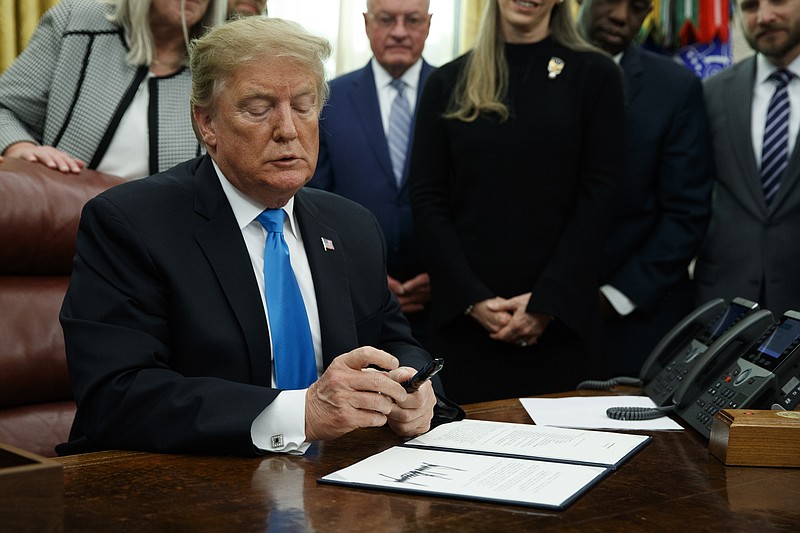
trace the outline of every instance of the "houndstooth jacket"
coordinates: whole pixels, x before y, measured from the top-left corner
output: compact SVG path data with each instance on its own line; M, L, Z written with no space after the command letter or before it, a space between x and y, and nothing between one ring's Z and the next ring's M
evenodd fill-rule
M113 7L91 0L63 0L42 17L26 48L0 78L0 154L14 142L27 141L56 147L88 163L89 168L96 168L106 151L124 113L148 71L148 67L131 65L126 60L128 48L122 29L106 19ZM191 75L187 67L169 77L148 79L150 98L148 122L151 173L164 170L200 154L201 150L191 126L189 98Z

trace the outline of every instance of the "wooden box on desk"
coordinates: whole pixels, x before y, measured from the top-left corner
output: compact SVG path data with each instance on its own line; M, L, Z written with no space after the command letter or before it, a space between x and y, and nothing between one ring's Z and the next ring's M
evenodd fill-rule
M60 531L63 527L63 475L61 463L8 445L0 444L0 530L21 532L32 531Z
M710 452L726 465L792 467L800 467L800 411L788 411L729 409L718 412L713 420L709 444Z

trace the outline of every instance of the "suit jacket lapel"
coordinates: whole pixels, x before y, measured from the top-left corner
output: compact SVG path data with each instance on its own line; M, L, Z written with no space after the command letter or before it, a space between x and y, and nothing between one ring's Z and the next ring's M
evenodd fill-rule
M306 190L302 189L295 196L295 211L312 275L318 308L322 339L323 361L326 368L335 357L350 350L352 346L356 345L357 337L344 251L338 233L319 219L319 212ZM328 239L333 244L333 249L324 247L322 239Z
M797 194L792 194L793 189L798 186L798 182L800 179L800 133L795 141L793 150L790 156L786 171L781 181L781 185L769 209L773 211L783 207L789 199L797 198ZM789 205L791 209L796 209L797 201L793 201ZM792 110L793 114L796 111Z
M641 80L642 71L641 60L641 50L637 45L631 44L624 54L621 61L621 67L623 68L625 83L625 99L626 107L629 107L640 90L642 85Z
M375 81L371 66L368 62L366 67L362 68L359 76L354 77L352 86L348 92L352 107L358 119L362 124L362 129L366 132L369 145L374 152L383 170L384 175L394 184L393 171L384 129L382 122L379 102L375 86Z
M268 328L258 286L254 276L247 249L235 218L218 180L210 158L205 155L197 169L195 179L195 212L209 222L195 233L196 241L205 254L220 283L230 305L240 324L249 352L253 384L271 387L271 367Z
M729 102L730 124L727 134L733 157L738 161L738 165L743 171L743 180L736 180L743 182L743 195L747 203L756 205L761 212L765 212L767 207L764 199L759 170L754 153L752 134L752 96L756 62L752 57L743 61L741 67L746 75L740 76L735 76L732 82L723 89L723 101Z

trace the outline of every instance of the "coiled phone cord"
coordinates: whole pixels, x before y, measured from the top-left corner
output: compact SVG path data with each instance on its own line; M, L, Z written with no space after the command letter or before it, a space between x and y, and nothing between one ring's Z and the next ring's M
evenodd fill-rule
M609 418L625 421L639 421L659 418L674 410L674 406L667 406L663 407L612 407L607 409L606 413ZM622 385L639 386L643 385L643 381L639 378L620 376L603 381L599 380L587 380L578 384L576 390L609 390L618 385Z
M609 390L618 385L624 385L639 386L643 385L642 379L631 377L620 376L605 381L595 380L589 380L583 381L577 385L576 390Z
M607 409L606 413L609 418L625 421L639 421L659 418L674 410L674 406L667 406L663 407L612 407Z

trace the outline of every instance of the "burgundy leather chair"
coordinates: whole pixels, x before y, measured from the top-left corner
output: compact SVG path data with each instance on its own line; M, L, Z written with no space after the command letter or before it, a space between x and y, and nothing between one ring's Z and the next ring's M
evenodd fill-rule
M125 180L93 171L84 171L78 175L66 175L41 165L18 160L5 159L0 165L0 443L9 444L46 457L56 456L54 446L67 439L75 410L67 369L63 336L58 316L69 279L75 247L75 241L81 210L86 201L108 188Z

